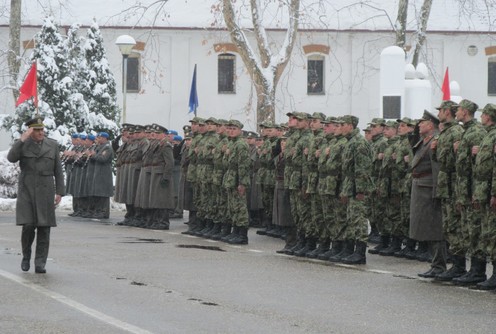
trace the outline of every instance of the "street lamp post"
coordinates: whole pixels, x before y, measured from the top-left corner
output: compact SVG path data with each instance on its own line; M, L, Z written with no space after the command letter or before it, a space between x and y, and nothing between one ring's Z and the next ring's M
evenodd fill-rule
M122 119L122 123L126 123L126 105L127 83L127 61L132 49L136 44L136 42L134 38L128 35L120 35L116 40L115 44L118 46L123 57L123 104Z

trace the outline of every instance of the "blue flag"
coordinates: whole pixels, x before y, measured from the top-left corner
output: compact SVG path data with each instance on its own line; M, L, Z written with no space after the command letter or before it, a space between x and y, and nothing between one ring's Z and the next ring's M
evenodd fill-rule
M189 113L193 112L196 117L196 111L199 105L198 101L197 86L196 81L197 83L197 67L195 63L194 73L193 75L191 88L189 100Z

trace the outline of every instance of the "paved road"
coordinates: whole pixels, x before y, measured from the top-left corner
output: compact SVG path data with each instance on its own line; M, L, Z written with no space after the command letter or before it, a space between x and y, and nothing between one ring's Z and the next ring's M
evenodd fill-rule
M68 217L66 212L58 212L58 227L52 230L51 248L46 276L20 270L20 228L15 226L13 213L0 213L0 333L278 333L494 333L496 326L496 294L436 283L417 278L416 274L427 269L426 263L370 255L366 266L339 265L279 255L274 252L284 245L281 240L256 235L254 230L250 230L250 245L240 247L179 234L187 227L179 220L173 220L169 231L156 231L112 225L121 219L119 212L107 222Z

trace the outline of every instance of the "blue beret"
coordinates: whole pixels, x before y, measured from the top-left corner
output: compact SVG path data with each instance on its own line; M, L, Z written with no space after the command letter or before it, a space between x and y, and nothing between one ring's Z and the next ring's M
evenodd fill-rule
M73 134L72 134L71 138L75 138L73 139L79 138L79 135L75 133Z
M178 135L178 132L175 130L170 130L169 129L168 134Z
M174 141L182 141L183 138L179 135L175 135L173 138Z
M80 139L85 140L86 140L87 136L85 134L81 134L79 135Z
M92 141L94 141L96 137L92 134L91 134L87 136L88 139Z
M100 137L103 137L108 139L109 138L109 134L106 132L101 132L97 135Z

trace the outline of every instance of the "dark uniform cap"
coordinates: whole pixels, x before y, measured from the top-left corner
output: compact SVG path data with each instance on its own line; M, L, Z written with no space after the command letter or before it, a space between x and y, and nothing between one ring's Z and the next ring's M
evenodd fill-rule
M450 109L457 106L458 105L454 102L450 100L445 100L447 101L442 101L442 102L439 107L434 108L438 110L445 109Z
M189 125L184 125L182 128L184 132L187 132L191 131L191 126Z
M424 121L431 121L436 124L438 125L440 122L438 118L433 114L430 112L426 110L425 109L423 115L419 120L419 122Z
M217 125L218 124L219 124L217 119L213 117L208 118L206 121L205 119L205 123L212 123Z
M143 132L145 129L145 127L141 125L135 125L134 128L134 132Z
M168 129L165 127L155 123L154 122L153 127L154 131L158 133L168 133Z
M229 120L227 125L232 126L239 127L237 128L241 129L243 128L243 124L240 121L236 120Z
M489 115L491 118L496 119L496 104L489 103L482 109L482 113L485 114Z
M386 122L385 121L383 118L374 118L367 124L370 125L385 125Z
M25 122L25 126L26 126L29 128L39 129L43 129L44 127L43 120L45 120L41 117L36 117L34 118L29 120Z
M471 101L467 99L464 99L458 104L454 106L458 106L471 112L474 113L477 111L478 107L478 105L474 102Z
M416 125L416 121L411 119L412 118L404 117L401 119L400 119L395 120L399 123L404 123L410 126L414 126Z
M326 116L324 113L319 112L315 112L308 118L311 119L320 119L320 120L325 122Z
M398 124L396 121L389 120L385 122L385 126L388 127L392 127L397 128Z
M145 124L144 129L146 133L150 133L154 131L154 129L153 125L149 124L150 125L146 125Z
M347 124L351 124L355 127L358 124L359 118L355 116L351 115L344 115L346 116L342 116L341 119L342 122Z
M257 138L258 136L258 134L252 131L247 131L246 136L248 138Z

